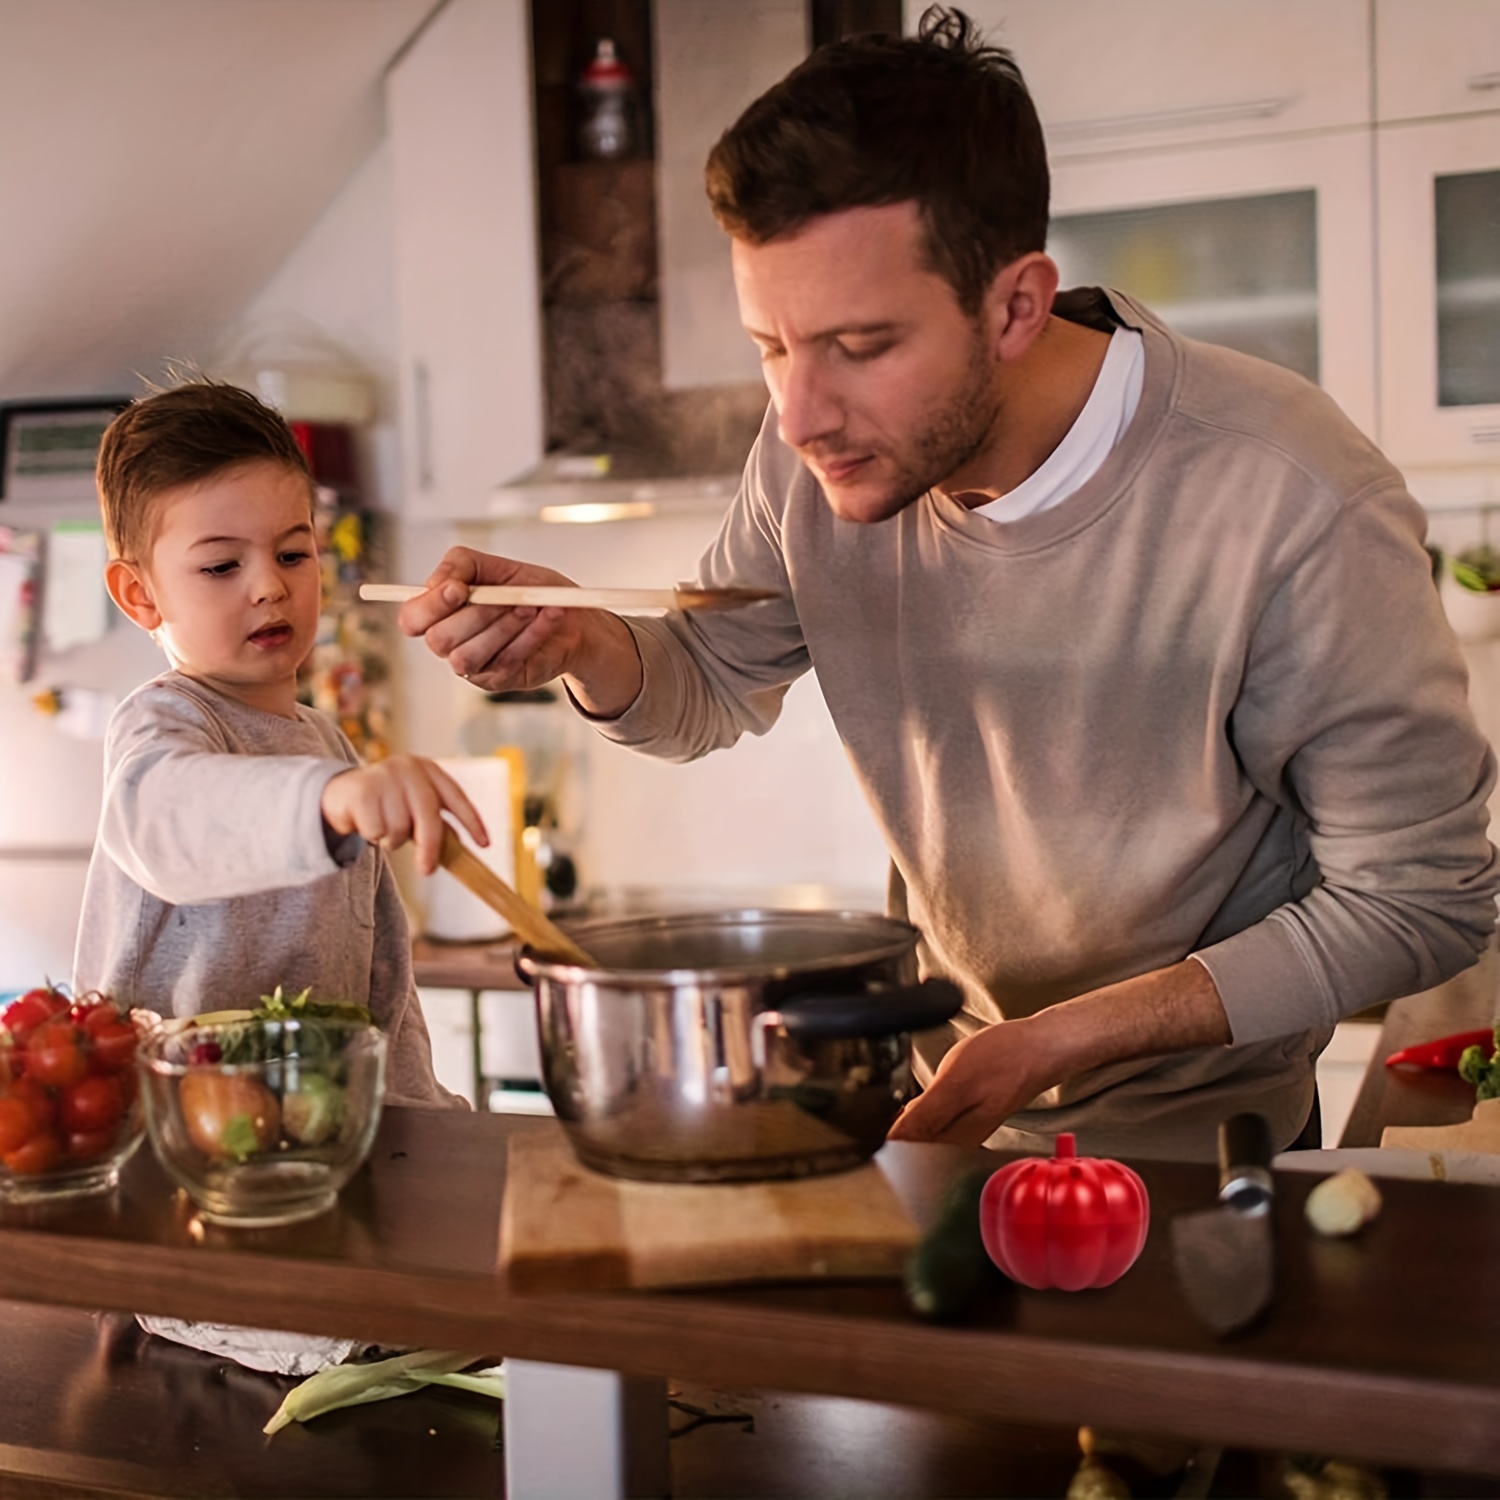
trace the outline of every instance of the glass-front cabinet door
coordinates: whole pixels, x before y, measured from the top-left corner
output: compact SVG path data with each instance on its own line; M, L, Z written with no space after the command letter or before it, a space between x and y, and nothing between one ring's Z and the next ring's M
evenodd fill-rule
M1381 402L1384 443L1393 459L1408 466L1500 464L1500 114L1469 119L1382 127L1377 133L1380 206Z
M1186 336L1224 345L1281 364L1322 385L1367 434L1376 435L1373 267L1370 252L1373 223L1368 132L1353 130L1290 142L1262 142L1149 155L1067 160L1055 164L1050 252L1058 262L1064 286L1102 283L1140 299L1170 327Z
M1304 190L1060 216L1053 221L1049 244L1066 285L1097 284L1124 290L1147 304L1175 331L1277 362L1316 382L1320 373L1315 190Z

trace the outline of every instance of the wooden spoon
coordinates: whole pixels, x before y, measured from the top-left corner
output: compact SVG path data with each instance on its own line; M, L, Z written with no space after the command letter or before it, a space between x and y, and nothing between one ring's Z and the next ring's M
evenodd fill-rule
M505 919L518 936L541 956L592 968L600 967L593 958L559 928L539 909L523 898L465 846L451 826L445 826L439 860L465 887Z
M620 613L646 612L669 609L708 611L726 610L781 597L774 591L745 587L646 589L620 588L592 588L552 585L475 585L470 587L470 603L513 606L600 608ZM369 583L359 586L360 599L372 602L402 602L426 592L426 586Z

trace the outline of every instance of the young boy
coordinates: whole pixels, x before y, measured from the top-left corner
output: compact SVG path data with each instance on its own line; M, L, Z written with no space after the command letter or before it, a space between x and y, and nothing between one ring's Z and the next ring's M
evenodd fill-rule
M399 1104L457 1104L433 1076L429 1039L412 978L407 920L384 851L412 839L424 874L436 867L444 808L482 845L488 841L480 819L459 787L432 762L401 755L364 768L337 726L296 700L296 672L313 648L321 605L310 470L283 419L248 393L227 385L196 381L137 401L110 424L96 469L108 549L107 586L119 609L161 645L172 668L132 693L113 714L105 743L105 804L85 890L73 983L170 1016L251 1005L274 989L366 1004L388 1037L387 1100Z

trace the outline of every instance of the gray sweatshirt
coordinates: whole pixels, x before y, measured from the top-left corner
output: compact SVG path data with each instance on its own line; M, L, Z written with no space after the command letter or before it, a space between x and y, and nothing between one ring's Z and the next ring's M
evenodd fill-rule
M75 990L95 990L168 1016L252 1006L279 985L290 995L310 986L315 997L366 1004L388 1037L387 1101L396 1104L460 1104L433 1076L429 1038L412 979L408 924L384 853L352 835L330 848L321 813L321 794L329 778L360 762L346 737L326 716L302 707L292 720L247 706L181 674L169 671L133 692L115 711L106 736L104 805L85 890L74 969Z
M967 1007L948 1031L919 1039L919 1073L927 1077L956 1037L1196 954L1217 981L1234 1044L1106 1066L1067 1080L1015 1115L993 1144L1027 1147L1066 1129L1088 1150L1211 1159L1218 1120L1247 1106L1266 1113L1279 1145L1296 1135L1311 1104L1314 1063L1341 1015L1434 985L1472 963L1494 930L1500 871L1486 833L1496 763L1467 706L1465 666L1431 583L1422 512L1393 468L1318 388L1270 364L1172 335L1142 308L1118 294L1072 293L1058 311L1095 327L1134 326L1145 336L1145 382L1135 418L1099 472L1052 510L999 526L934 492L876 526L838 520L769 417L699 580L776 588L787 597L740 611L631 621L646 673L640 698L601 733L656 755L685 761L772 726L789 682L811 667L892 855L898 904L922 930L924 967L961 983Z

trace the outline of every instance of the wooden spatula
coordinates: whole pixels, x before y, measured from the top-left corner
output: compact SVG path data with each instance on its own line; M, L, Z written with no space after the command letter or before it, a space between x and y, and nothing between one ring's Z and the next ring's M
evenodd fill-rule
M523 898L465 846L451 827L445 827L439 862L468 889L505 919L521 939L541 956L594 968L600 967L593 958L559 928L539 909Z
M470 603L514 606L600 608L623 614L671 609L705 611L722 611L781 597L776 591L745 587L656 589L598 588L546 585L477 585L470 588ZM425 586L390 584L362 584L359 591L360 599L373 602L404 602L426 591Z

